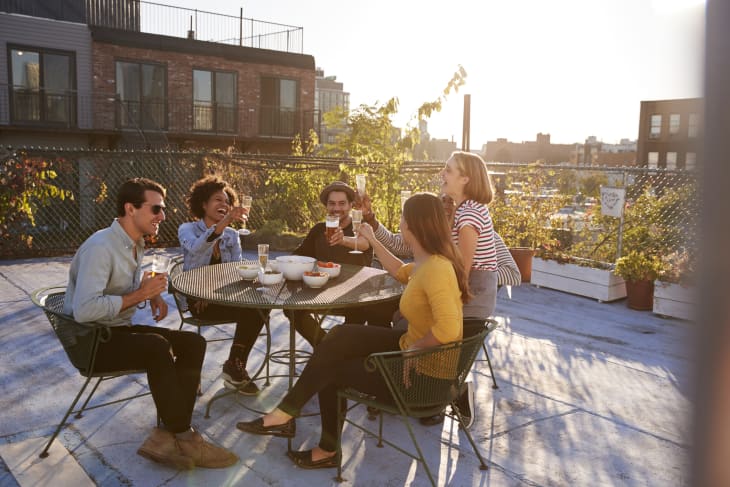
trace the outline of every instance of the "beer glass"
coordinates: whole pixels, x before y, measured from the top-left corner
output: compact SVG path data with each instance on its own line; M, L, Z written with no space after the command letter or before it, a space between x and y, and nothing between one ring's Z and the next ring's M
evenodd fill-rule
M364 252L357 250L357 239L359 230L362 220L362 210L353 209L351 212L352 223L353 229L353 233L355 237L355 249L348 253L355 254L361 254Z

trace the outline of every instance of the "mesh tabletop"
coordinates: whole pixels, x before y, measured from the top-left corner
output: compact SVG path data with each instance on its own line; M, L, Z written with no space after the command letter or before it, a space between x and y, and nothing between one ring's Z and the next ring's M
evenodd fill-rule
M231 306L277 309L300 309L323 310L335 308L347 308L399 299L404 286L386 272L375 268L343 264L338 278L331 278L323 287L316 289L310 288L301 281L293 281L285 280L278 284L270 286L262 286L257 280L253 281L243 280L237 272L237 266L244 264L259 264L255 261L243 261L204 266L184 272L172 279L172 286L186 296Z

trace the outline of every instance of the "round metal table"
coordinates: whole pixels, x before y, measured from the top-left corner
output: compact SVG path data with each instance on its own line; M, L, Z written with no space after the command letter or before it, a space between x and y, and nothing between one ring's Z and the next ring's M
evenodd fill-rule
M257 281L243 280L237 271L237 266L244 264L258 265L258 261L243 261L204 266L184 272L173 278L171 284L179 292L190 297L223 305L258 309L268 326L269 316L268 311L275 309L288 310L309 310L319 316L320 323L327 314L334 310L341 310L390 301L398 300L405 287L385 271L374 268L343 264L339 276L331 279L322 287L317 289L309 288L301 281L293 281L285 280L278 284L264 287ZM290 325L289 348L285 353L289 369L289 388L292 385L298 356L295 346L295 330ZM267 352L266 363L270 360L277 362L277 354L281 357L281 352ZM210 407L214 401L225 396L224 394L212 398L207 405L205 417L209 417Z

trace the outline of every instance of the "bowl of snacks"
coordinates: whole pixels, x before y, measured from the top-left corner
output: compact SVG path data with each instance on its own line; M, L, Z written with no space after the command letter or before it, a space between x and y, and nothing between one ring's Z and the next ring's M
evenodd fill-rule
M324 272L312 271L308 271L303 273L303 280L306 285L312 288L319 288L325 285L330 277L328 273Z
M280 283L283 279L282 273L277 271L270 271L262 272L260 269L258 273L258 278L259 282L263 285L272 285Z
M240 276L245 280L253 280L257 277L260 267L255 264L242 264L237 267L237 270Z
M341 271L341 265L333 262L329 262L317 261L317 268L319 272L325 272L329 274L330 278L334 278L338 277Z
M312 257L291 255L292 256L281 256L276 258L278 269L283 275L286 280L302 280L302 276L304 272L312 271L317 260Z

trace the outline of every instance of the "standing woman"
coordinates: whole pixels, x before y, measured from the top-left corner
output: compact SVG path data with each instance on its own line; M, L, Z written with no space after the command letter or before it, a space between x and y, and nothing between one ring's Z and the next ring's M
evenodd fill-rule
M184 270L194 269L202 266L242 260L242 252L238 232L228 226L233 220L243 221L248 218L248 210L236 205L238 196L235 191L227 182L216 176L209 176L196 181L191 187L186 202L190 213L196 220L179 226L178 235L184 256ZM258 311L254 309L225 306L188 298L188 307L195 318L217 320L231 320L237 323L234 337L228 359L223 366L224 385L230 388L237 388L245 382L249 381L239 392L248 395L258 394L259 390L256 384L250 380L246 367L249 354L263 326L264 322Z
M494 314L496 304L497 278L497 258L492 220L487 205L493 200L493 189L486 165L482 158L472 153L457 151L452 154L440 174L442 181L442 192L451 197L456 205L451 228L452 237L460 251L468 278L470 291L473 297L463 308L464 319L484 319Z
M401 223L402 237L413 253L414 261L405 265L374 238L371 226L363 224L359 231L373 247L385 269L406 286L400 301L400 311L408 320L408 330L346 324L335 327L314 349L313 353L297 382L274 411L253 421L237 423L237 429L254 434L293 437L296 433L295 417L299 415L302 408L314 395L318 394L322 425L322 432L318 446L311 450L288 453L294 464L307 469L336 467L337 431L337 390L341 387L351 387L382 400L392 400L388 387L379 372L366 370L364 359L372 353L426 348L460 340L462 336L462 305L470 297L462 260L450 236L449 227L439 199L432 194L416 194L405 202ZM421 375L445 378L449 376L448 364L438 363L442 367L422 368L416 365L416 370L409 378L416 388Z

